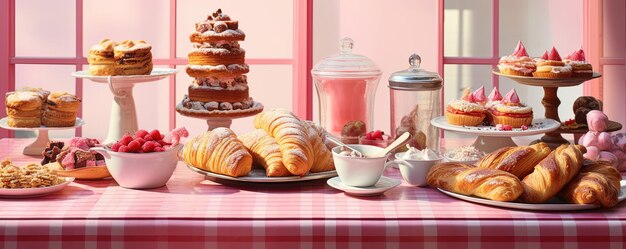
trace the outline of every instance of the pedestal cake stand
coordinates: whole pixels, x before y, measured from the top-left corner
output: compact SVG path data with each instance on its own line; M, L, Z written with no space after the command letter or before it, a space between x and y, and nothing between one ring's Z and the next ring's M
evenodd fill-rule
M488 153L506 146L517 146L514 142L511 137L536 135L555 131L560 127L560 123L551 119L534 119L531 126L526 131L519 128L515 128L511 131L501 131L492 126L479 126L475 127L469 126L460 126L448 124L444 115L431 120L431 124L434 126L444 130L468 134L474 135L478 136L472 145L479 150Z
M563 78L559 79L553 78L541 78L520 76L508 75L500 73L497 69L492 72L499 76L506 77L515 81L520 84L534 86L543 87L544 92L544 96L542 100L542 104L545 109L545 117L556 121L561 122L558 111L558 107L561 102L558 97L557 92L559 87L570 87L579 85L586 81L601 77L600 73L595 72L589 77ZM564 129L557 129L553 131L547 132L539 141L547 143L552 148L554 148L561 144L570 143L560 135L563 133L573 133ZM621 125L618 124L620 128L621 130Z
M8 130L21 131L37 131L37 137L34 142L26 146L23 150L23 155L37 156L41 156L50 141L48 131L51 130L61 130L74 129L80 127L84 125L84 121L80 118L76 118L75 126L63 127L49 127L43 126L31 128L24 128L12 127L7 124L8 118L4 118L0 119L0 127Z
M94 82L101 83L107 83L114 96L110 115L109 128L107 137L103 143L112 143L118 140L125 134L129 132L133 133L138 130L138 125L135 105L132 91L135 84L156 81L177 73L178 69L166 68L154 68L150 75L107 76L96 76L90 75L88 71L80 71L72 73L72 76L79 78L88 79Z
M263 106L261 103L254 101L252 107L242 110L237 110L223 111L217 110L213 111L199 110L196 111L188 109L182 106L182 103L179 103L176 108L179 114L188 117L206 120L208 126L208 130L210 131L216 128L221 127L230 128L233 119L243 118L253 116L263 111Z

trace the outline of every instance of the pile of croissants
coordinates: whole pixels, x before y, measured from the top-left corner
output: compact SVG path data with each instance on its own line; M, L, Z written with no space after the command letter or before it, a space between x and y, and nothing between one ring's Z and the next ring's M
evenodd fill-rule
M604 207L611 207L617 205L620 192L621 175L609 162L585 160L582 156L585 152L585 147L578 145L561 145L552 151L545 143L538 143L530 146L505 147L488 154L474 165L470 165L449 162L436 165L431 168L427 177L427 182L431 186L464 195L472 195L498 201L516 201L526 203L544 203L556 196L569 203L582 204L592 204Z
M227 128L217 128L195 137L186 143L183 149L183 158L186 163L197 168L220 174L235 177L248 176L254 164L264 168L267 177L302 176L311 172L313 173L333 170L335 169L330 149L331 143L326 140L326 131L319 126L309 121L302 121L297 116L285 109L274 109L258 114L254 119L255 130L249 133L238 136L231 130Z

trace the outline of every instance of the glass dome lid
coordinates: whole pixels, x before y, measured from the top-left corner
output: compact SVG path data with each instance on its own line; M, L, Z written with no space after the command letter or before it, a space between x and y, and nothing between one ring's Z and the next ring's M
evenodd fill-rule
M421 61L421 57L414 53L409 58L409 62L410 66L408 69L396 72L391 74L389 78L389 88L401 90L436 90L441 88L442 84L442 79L438 73L428 71L420 68Z
M380 69L372 60L365 56L352 53L352 50L354 43L351 38L346 37L340 40L340 53L338 54L332 55L324 59L316 64L311 71L312 76L327 77L343 77L350 78L373 77L380 76L382 73Z

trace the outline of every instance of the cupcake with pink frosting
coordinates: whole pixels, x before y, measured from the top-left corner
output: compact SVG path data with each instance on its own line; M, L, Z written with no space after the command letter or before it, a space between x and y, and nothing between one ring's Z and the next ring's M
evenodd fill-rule
M517 46L514 52L510 55L501 57L499 61L498 67L499 71L503 74L521 76L531 76L536 69L535 61L531 58L529 56L522 42L519 40Z
M581 49L575 51L570 54L564 58L563 62L567 65L571 66L572 70L572 77L591 77L593 73L593 69L591 64L585 60L585 52Z
M467 89L463 96L460 100L454 100L450 102L447 106L444 114L446 118L447 123L452 125L467 126L476 126L481 125L486 116L486 111L482 104L480 104L476 98L473 93L469 93Z
M499 104L494 104L489 110L489 114L492 124L495 125L501 124L502 125L509 125L514 128L518 128L524 126L531 126L533 118L533 113L532 108L525 105L521 103L515 89L513 89L506 94Z

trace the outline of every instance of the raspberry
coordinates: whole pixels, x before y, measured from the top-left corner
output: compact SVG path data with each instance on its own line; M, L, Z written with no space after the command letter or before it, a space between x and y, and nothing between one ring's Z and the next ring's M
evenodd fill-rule
M155 147L154 150L154 152L162 152L166 150L162 147Z
M524 125L522 125L521 128L521 130L528 130L528 126Z
M119 152L118 151L121 145L118 141L118 143L114 143L111 147L111 150L115 152Z
M124 135L119 141L119 143L123 145L128 145L132 140L133 142L133 138L129 135Z
M146 143L146 142L147 141L142 138L135 138L134 141L136 141L140 143L140 145L142 145Z
M502 129L505 131L511 131L512 130L512 126L508 125L502 125Z
M172 145L170 143L163 141L165 140L160 140L156 142L161 145L159 146Z
M153 139L151 140L160 140L162 139L161 135L159 131L155 129L156 130L152 130L150 133L150 135L151 135Z
M129 151L134 152L136 152L141 149L141 144L137 141L133 141L129 143L128 146Z
M143 139L146 141L153 141L154 140L152 136L150 134L146 134L148 135L145 135Z
M382 131L378 130L377 130L373 132L372 136L373 138L378 140L378 139L382 140Z
M149 132L145 130L141 129L143 130L138 130L135 134L135 136L139 138L144 138L148 133L149 135Z
M130 151L126 145L121 145L118 150L118 152L130 152Z
M149 152L153 152L156 147L156 144L159 144L157 143L153 141L149 141L142 145L141 151L148 153Z

